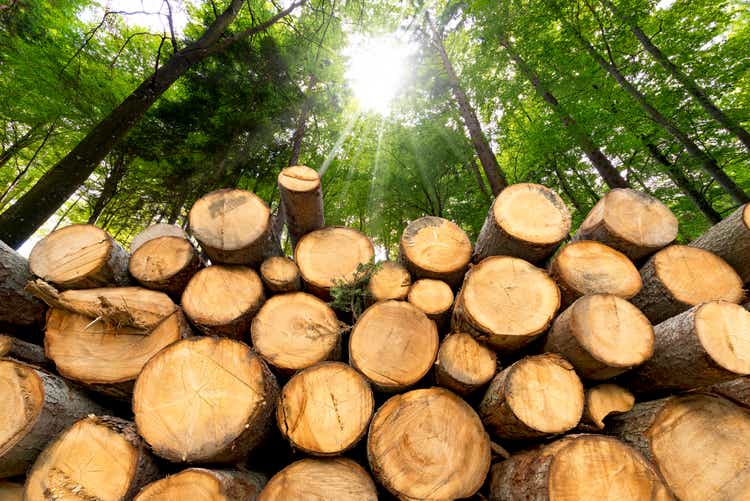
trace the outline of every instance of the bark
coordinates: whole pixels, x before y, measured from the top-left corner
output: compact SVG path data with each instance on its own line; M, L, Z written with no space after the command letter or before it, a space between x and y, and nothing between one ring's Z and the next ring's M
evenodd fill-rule
M119 183L125 175L127 163L126 157L123 152L119 152L116 156L111 169L107 174L100 194L95 203L88 221L89 224L95 224L102 211L116 193Z
M53 363L45 356L44 347L24 341L15 337L0 334L0 358L8 357L37 366L50 369L54 368Z
M0 329L9 330L28 338L43 327L44 323L45 305L40 301L24 290L26 283L33 278L30 272L28 261L0 240Z
M745 204L739 208L719 223L710 228L701 236L692 242L690 246L701 248L712 252L722 258L735 269L744 283L750 282L750 241L750 205Z
M283 213L292 247L295 248L301 237L310 232L324 227L324 215L323 200L320 176L315 170L305 166L291 166L282 170L278 177L278 185L280 198L279 215Z
M487 188L479 170L475 162L474 157L472 159L464 163L465 166L471 175L473 175L477 182L478 187L484 198L491 201L492 197L489 192Z

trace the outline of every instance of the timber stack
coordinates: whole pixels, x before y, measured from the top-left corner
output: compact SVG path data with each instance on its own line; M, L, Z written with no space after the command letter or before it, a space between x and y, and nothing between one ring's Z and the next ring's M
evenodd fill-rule
M284 253L265 200L237 188L204 194L191 208L186 231L174 225L151 225L130 242L130 254L102 228L75 224L52 232L37 243L27 260L2 243L0 255L0 500L135 500L184 499L239 500L417 500L488 499L740 500L750 493L750 311L741 306L750 276L750 209L745 205L689 245L676 244L678 224L668 207L652 197L629 189L613 189L600 199L571 238L571 216L559 195L538 184L514 184L497 195L475 244L457 224L428 215L407 224L400 239L398 261L374 263L377 247L356 229L324 223L321 180L315 170L295 165L279 174L280 202L293 249Z

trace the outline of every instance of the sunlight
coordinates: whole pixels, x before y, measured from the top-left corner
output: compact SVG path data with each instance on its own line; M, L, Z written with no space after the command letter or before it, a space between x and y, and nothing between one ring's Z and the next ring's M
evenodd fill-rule
M169 9L167 3L163 0L106 0L97 5L84 10L81 17L85 22L98 23L105 11L114 11L121 12L122 19L129 26L146 28L156 33L169 32L169 24L168 19ZM187 22L186 6L184 0L171 0L169 5L172 10L173 24L176 36L181 36Z

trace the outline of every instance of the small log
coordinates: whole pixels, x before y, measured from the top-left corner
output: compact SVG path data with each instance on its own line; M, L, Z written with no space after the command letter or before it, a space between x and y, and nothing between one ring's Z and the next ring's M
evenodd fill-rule
M265 303L252 321L251 334L254 350L270 364L284 373L289 373L312 366L324 360L336 360L340 357L341 345L341 329L335 313L326 303L314 296L303 292L273 296Z
M282 434L294 447L312 455L329 456L338 455L354 447L365 434L374 409L374 398L369 385L359 373L346 364L335 362L328 362L314 366L299 372L289 380L282 390L276 413L277 424Z
M0 358L11 358L40 367L48 367L52 365L51 361L45 356L44 347L10 336L0 334Z
M310 232L324 227L323 200L320 177L317 171L305 166L290 166L282 170L278 176L278 183L280 198L292 247L295 248L301 237Z
M422 311L407 302L390 300L377 303L369 308L361 315L351 331L349 346L350 364L364 375L376 389L386 392L401 391L415 384L428 373L435 360L438 348L439 340L436 326Z
M402 235L399 248L399 260L409 271L412 275L418 278L431 278L445 281L452 287L457 287L461 282L467 270L471 258L472 248L471 242L465 232L454 223L445 219L433 216L426 216L409 223Z
M187 284L194 274L200 269L201 263L197 251L187 239L173 236L165 236L152 239L142 244L132 254L129 265L130 274L144 287L165 292L173 298L179 299Z
M24 289L27 282L32 279L27 260L0 240L0 329L10 331L15 334L29 338L28 331L40 331L44 324L45 305Z
M454 333L449 335L441 342L435 365L435 375L437 384L450 389L460 395L465 396L476 391L488 383L496 373L497 367L497 362L495 353L470 335L465 333Z
M494 256L486 259L473 267L466 277L462 288L455 301L452 320L452 329L456 332L465 332L488 344L499 353L511 353L527 345L547 330L560 305L560 293L558 287L546 272L521 259L503 256Z
M544 354L524 358L498 373L491 382L479 407L479 413L486 427L499 437L512 440L520 440L533 439L565 432L574 428L580 421L584 405L584 391L583 386L573 367L568 361L556 354Z
M669 209L662 202L646 194L629 189L618 188L608 191L591 210L573 237L573 240L593 240L601 242L621 252L634 261L647 256L672 243L678 234L678 221Z
M717 224L708 229L704 234L692 242L690 246L701 248L716 254L732 266L746 285L750 280L750 239L750 204L745 204Z
M129 282L128 269L128 253L104 231L92 225L76 224L59 229L51 233L37 243L30 253L29 264L32 273L62 289L81 289L119 285L125 285Z
M366 470L352 460L344 458L333 458L329 459L304 459L295 462L283 469L271 478L257 499L261 501L283 501L309 499L345 501L378 501L378 496L374 482Z
M557 282L561 290L563 307L571 304L577 299L585 295L594 294L611 294L626 299L630 299L640 291L642 284L640 273L628 257L616 250L599 242L587 240L582 240L566 244L553 259L549 267L549 273Z
M25 487L24 500L75 499L82 500L131 499L146 484L158 478L158 469L144 442L137 434L133 423L114 417L92 415L76 422L46 447L29 472Z
M139 434L146 440L156 454L174 462L207 463L235 462L246 459L248 453L264 439L271 428L279 389L275 378L263 361L247 345L231 339L200 336L186 339L172 344L155 355L146 363L136 382L133 394L133 409Z
M132 256L140 247L151 240L163 237L176 237L184 240L188 240L188 234L181 228L174 224L159 223L149 226L134 237L130 244L130 252Z
M241 264L256 267L260 265L265 258L281 254L279 244L273 235L271 224L271 213L265 202L253 193L238 189L221 189L207 194L195 202L188 215L190 232L199 242L203 250L213 264Z
M567 237L571 226L571 217L567 207L557 193L542 185L529 183L518 183L510 186L501 191L492 205L478 237L472 260L478 262L490 256L503 255L520 258L535 263L544 260L552 254L563 239Z
M255 271L247 267L214 265L201 270L192 277L182 296L182 305L185 313L195 327L204 334L242 339L249 333L251 322L265 300L262 282Z
M580 376L585 379L598 380L609 379L645 362L652 356L654 349L654 331L648 319L634 306L624 299L613 295L599 294L581 297L556 318L546 340L544 352L558 353L571 362Z
M490 441L479 418L469 405L450 391L436 387L416 390L390 398L378 409L371 423L367 444L367 453L371 470L378 480L387 490L400 499L457 499L472 497L483 484L489 469L491 456Z
M34 462L39 454L53 438L77 420L91 413L101 413L105 410L78 390L72 388L61 378L40 369L17 361L4 359L0 361L0 407L4 419L0 428L0 479L24 474Z
M260 275L263 283L269 293L274 294L297 292L302 289L300 270L294 261L284 256L273 256L263 261L260 268Z
M234 500L255 501L259 493L266 483L266 477L258 473L245 471L196 468L188 468L178 473L153 482L144 487L133 501L193 500L198 499L208 501L230 501Z
M409 290L408 297L409 302L424 312L431 320L435 321L437 326L441 330L448 324L454 299L453 292L448 284L440 280L430 279L420 279L415 282Z
M23 501L23 497L24 485L20 483L11 482L5 481L0 480L0 501Z
M404 266L399 263L391 261L382 262L380 267L370 278L367 289L372 303L391 299L396 300L406 300L411 284L411 278L409 273Z
M719 395L730 400L739 405L746 407L750 407L750 377L742 377L718 383L706 388L706 391Z
M605 427L604 419L613 414L620 414L631 410L635 403L635 397L631 392L620 386L613 384L605 383L593 387L586 390L584 411L582 419L582 423L592 426L599 430L603 430Z

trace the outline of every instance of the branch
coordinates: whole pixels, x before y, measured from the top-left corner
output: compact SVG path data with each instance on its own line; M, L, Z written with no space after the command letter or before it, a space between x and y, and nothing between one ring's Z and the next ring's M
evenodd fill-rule
M118 59L122 54L127 45L131 40L137 36L145 35L159 37L164 37L161 35L149 32L138 32L130 35L121 46L112 60L109 66L113 68Z
M169 0L163 0L163 4L166 4L168 11L167 18L170 31L171 40L173 48L173 52L177 53L179 49L175 34L173 20L173 14L171 4Z

